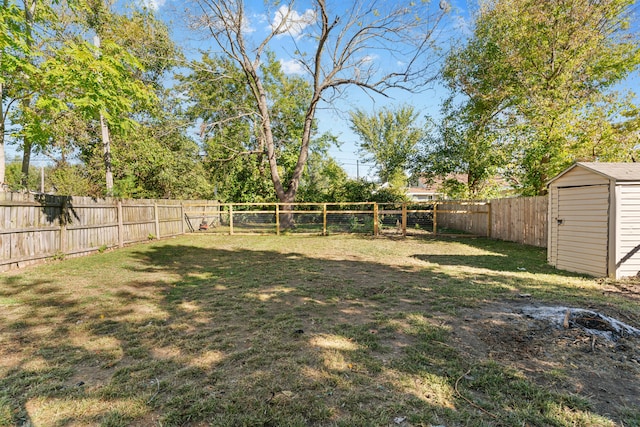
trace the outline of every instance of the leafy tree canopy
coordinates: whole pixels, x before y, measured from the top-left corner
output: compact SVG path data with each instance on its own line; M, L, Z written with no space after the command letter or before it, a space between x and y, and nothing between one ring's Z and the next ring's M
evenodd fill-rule
M618 95L612 88L637 68L640 58L638 41L628 33L631 0L607 0L595 2L587 0L515 0L511 1L496 0L483 3L477 16L473 36L448 56L442 75L453 95L445 106L445 117L433 153L443 155L470 176L470 186L497 172L505 174L523 195L544 194L547 180L576 160L629 160L635 147L624 123L635 110L627 97Z

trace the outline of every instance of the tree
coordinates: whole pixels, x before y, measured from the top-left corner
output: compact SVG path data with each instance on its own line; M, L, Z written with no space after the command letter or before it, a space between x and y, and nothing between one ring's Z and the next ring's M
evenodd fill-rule
M172 140L163 145L166 141L160 143L162 149L153 149L154 154L184 142L169 126L177 126L175 120L167 121L167 131L158 132L159 116L166 120L169 116L170 107L163 114L158 95L162 87L162 77L174 64L178 53L168 34L168 28L148 10L134 10L128 14L117 14L101 1L89 1L72 11L61 6L57 10L60 17L62 30L40 65L40 76L36 100L30 109L23 111L24 133L29 133L38 150L56 158L56 152L64 166L68 153L78 153L88 167L88 176L97 180L99 170L108 185L92 195L110 194L112 188L107 177L113 157L126 158L126 153L111 153L115 150L137 148L141 146L158 144L159 140L149 141L150 135L172 136ZM84 38L94 30L100 34L101 44L99 48ZM100 136L107 127L109 131L108 150ZM140 123L144 123L154 129L141 136ZM115 179L123 179L127 175L121 171L112 171ZM154 185L146 181L143 185L145 193ZM187 158L193 153L193 149L186 149L184 153ZM144 149L137 152L144 159ZM92 191L101 188L92 185ZM129 140L135 140L136 144L129 144ZM116 187L126 187L116 182Z
M632 150L623 134L623 128L614 125L632 107L610 89L636 68L640 60L637 40L628 34L630 0L606 0L597 2L586 0L522 0L508 1L496 0L483 4L477 17L473 36L459 49L455 49L447 62L444 74L455 95L463 95L466 103L461 111L477 111L471 115L462 114L469 130L478 129L480 137L498 135L497 141L509 148L501 167L521 193L527 195L544 194L546 182L557 173L591 149L608 146L629 159ZM598 128L618 128L617 132L596 136L587 124L598 117ZM476 144L479 140L465 136L468 144Z
M454 48L446 58L443 66L441 78L451 94L442 104L442 119L437 123L431 123L431 128L414 161L414 174L431 179L436 177L442 182L447 195L454 198L483 199L493 194L492 178L504 168L509 155L507 139L503 130L512 124L505 122L505 113L514 101L508 80L512 77L503 60L503 54L493 41L486 38L474 36L470 38L462 48ZM455 177L461 174L466 176L466 183L461 182ZM476 27L476 34L481 30Z
M43 89L30 112L30 125L25 133L35 140L39 140L42 146L46 145L52 138L50 124L60 115L72 110L86 121L99 120L102 133L107 125L112 132L124 134L131 131L137 124L130 116L139 106L153 103L155 95L152 89L133 75L143 67L135 58L117 44L109 41L103 42L100 48L91 45L86 41L72 40L67 42L57 51L55 56L49 58L41 65ZM107 173L107 195L111 192L109 173L111 168L110 151L105 145L103 152L104 163Z
M436 124L432 125L431 131L418 149L413 161L413 174L431 180L436 178L443 183L443 192L449 197L457 199L485 199L495 194L496 187L495 178L505 164L507 155L501 133L492 127L491 117L495 110L475 99L469 99L462 106L454 106L452 98L443 104L443 118ZM466 182L460 182L456 177L460 175L466 176Z
M377 112L369 115L364 110L357 110L350 113L351 128L360 138L359 148L365 162L373 162L377 167L377 174L381 181L398 184L399 188L406 185L405 171L409 168L410 159L414 156L417 144L421 142L425 136L424 126L418 122L418 114L411 105L403 105L396 108L384 108Z
M5 185L9 191L18 191L25 188L39 188L39 177L37 173L37 169L33 166L31 166L31 170L29 176L29 181L25 187L24 182L24 176L22 172L22 164L21 159L17 158L7 163L6 168Z
M252 106L250 89L245 83L242 70L230 59L222 57L214 57L204 54L201 60L192 62L192 73L180 77L185 94L190 103L187 113L192 120L202 122L200 132L207 157L206 161L212 178L218 185L218 195L222 200L245 201L277 201L269 176L264 141L260 136L261 129L259 117ZM283 73L279 62L270 54L261 66L265 87L271 100L271 125L276 153L279 159L279 164L285 175L292 170L296 160L295 151L300 141L305 111L301 100L308 96L309 86L305 80L296 76L288 76ZM211 84L210 76L218 77L216 84Z
M160 97L161 111L154 111L151 115L138 119L140 124L123 138L117 136L114 140L114 155L113 160L115 184L115 194L121 197L144 198L173 198L178 199L213 198L214 188L208 179L200 155L200 148L186 132L185 120L182 116L177 99L173 99L168 90Z
M311 9L301 13L295 10L293 1L267 4L266 16L272 21L265 37L253 44L251 38L254 32L250 21L252 14L247 11L243 0L194 0L200 14L192 16L192 22L208 33L218 48L241 68L244 84L250 89L251 103L259 124L258 138L267 158L271 180L278 199L285 203L293 202L308 158L315 114L320 103L342 93L349 86L356 86L366 91L383 93L392 88L413 89L430 81L433 77L429 66L434 58L430 54L434 41L435 30L445 11L434 9L430 1L401 5L391 2L356 0L346 7L343 3L327 4L325 0L314 0ZM285 37L289 37L290 53L296 63L308 76L311 90L304 100L305 111L295 165L283 180L273 129L273 105L261 67L269 50L274 51L276 45L283 46ZM375 54L403 62L396 68L383 68L375 59Z
M29 60L33 53L31 47L31 32L30 28L32 17L27 11L20 8L14 1L3 0L0 9L0 192L5 188L5 139L8 131L7 124L12 107L26 95L18 89L19 82L31 81L36 69Z

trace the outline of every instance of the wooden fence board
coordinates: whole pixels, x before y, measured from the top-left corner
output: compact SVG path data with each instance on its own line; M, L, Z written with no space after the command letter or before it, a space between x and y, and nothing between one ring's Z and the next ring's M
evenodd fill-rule
M502 240L512 241L539 247L547 247L547 217L548 197L544 196L536 197L497 199L491 201L491 237Z

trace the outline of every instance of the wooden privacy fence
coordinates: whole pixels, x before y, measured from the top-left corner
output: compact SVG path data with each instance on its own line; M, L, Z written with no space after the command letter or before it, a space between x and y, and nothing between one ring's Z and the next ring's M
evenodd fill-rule
M539 247L547 247L548 225L548 196L539 196L535 197L495 199L491 201L491 237L497 239L516 242Z
M0 271L29 264L46 258L66 256L75 256L146 240L173 236L185 233L184 207L183 202L171 200L139 200L95 199L87 197L70 197L0 192ZM198 201L200 205L205 206L212 202Z
M497 239L516 242L539 247L547 247L548 223L548 196L543 196L531 197L494 199L486 203L452 202L448 203L449 212L457 212L466 214L457 214L443 213L439 215L440 227L463 231L469 234L487 236Z

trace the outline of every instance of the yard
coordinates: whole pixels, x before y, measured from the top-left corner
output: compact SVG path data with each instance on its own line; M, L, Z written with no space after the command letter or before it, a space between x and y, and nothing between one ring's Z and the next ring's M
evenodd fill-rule
M522 315L524 308L544 306L588 307L640 328L640 288L633 282L615 283L563 273L546 265L545 250L479 238L378 238L358 236L230 236L194 234L0 274L0 426L131 426L612 426L640 426L640 338L622 338L613 343L574 327L564 328Z

